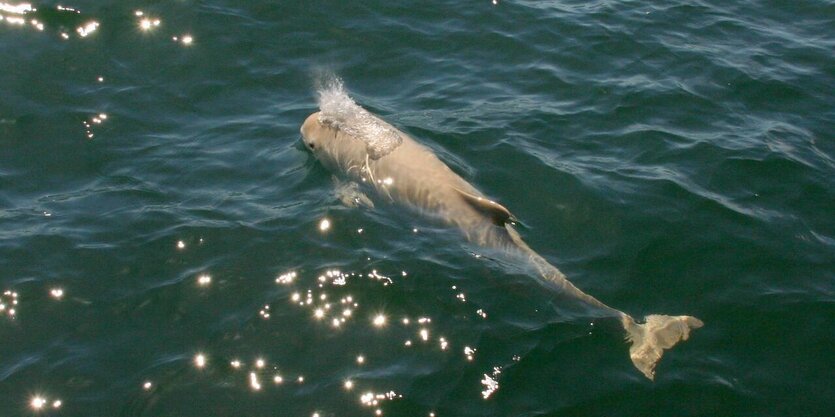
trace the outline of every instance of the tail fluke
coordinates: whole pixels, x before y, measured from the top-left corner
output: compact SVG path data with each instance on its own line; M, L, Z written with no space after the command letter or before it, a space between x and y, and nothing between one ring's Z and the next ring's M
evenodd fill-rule
M653 380L655 375L655 368L666 349L670 349L680 341L688 340L691 329L696 329L703 326L703 321L691 316L678 316L650 315L645 317L645 323L641 324L636 323L630 316L623 316L623 324L627 334L627 341L631 342L630 351L630 356L633 363L648 379Z

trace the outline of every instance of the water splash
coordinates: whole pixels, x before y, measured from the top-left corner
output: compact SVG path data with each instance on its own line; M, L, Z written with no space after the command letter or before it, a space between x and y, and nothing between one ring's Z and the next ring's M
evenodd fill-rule
M368 155L372 159L378 159L390 153L400 145L403 141L401 134L393 127L370 113L357 104L348 94L344 87L343 81L337 77L330 77L317 83L318 104L321 112L319 118L320 122L330 125L337 129L366 143Z

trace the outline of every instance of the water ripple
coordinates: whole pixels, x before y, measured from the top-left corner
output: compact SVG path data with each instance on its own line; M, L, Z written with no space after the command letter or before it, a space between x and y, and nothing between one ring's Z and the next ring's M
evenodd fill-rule
M831 5L820 2L547 2L487 0L473 3L334 3L324 7L307 2L72 4L65 11L50 5L6 3L0 10L0 88L0 290L19 295L15 317L0 316L0 355L1 400L25 416L61 401L61 412L80 415L115 409L126 415L268 415L278 409L288 415L393 415L646 414L699 415L824 414L832 408L827 375L832 323L835 147L830 141L835 89ZM454 170L515 212L526 241L567 273L577 285L631 311L699 312L706 329L663 363L663 377L650 386L632 371L620 333L604 321L590 320L539 287L524 270L463 243L456 234L392 205L376 204L374 209L343 207L330 176L299 145L299 124L315 107L314 78L324 70L343 76L359 103L432 148Z

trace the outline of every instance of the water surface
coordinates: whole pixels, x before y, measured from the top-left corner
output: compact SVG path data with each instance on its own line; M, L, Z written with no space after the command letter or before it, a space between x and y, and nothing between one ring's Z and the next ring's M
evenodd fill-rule
M76 1L0 4L0 382L0 414L12 416L273 416L387 416L693 415L829 415L835 405L831 371L835 366L835 141L835 7L824 1L649 2L513 1L444 2ZM586 292L637 317L654 313L695 315L707 324L663 359L652 383L633 368L618 324L577 315L521 268L483 254L437 224L383 203L372 210L341 205L331 176L299 143L299 125L316 108L315 79L322 72L339 74L358 103L434 149L453 169L517 215L524 239Z

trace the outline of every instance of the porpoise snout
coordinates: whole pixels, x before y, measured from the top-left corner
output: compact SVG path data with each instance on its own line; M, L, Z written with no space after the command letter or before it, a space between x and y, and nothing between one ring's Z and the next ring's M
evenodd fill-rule
M320 112L315 112L306 118L300 129L300 134L301 132L303 142L307 148L313 150L316 146L315 141L312 134L315 129L319 123L319 116Z

